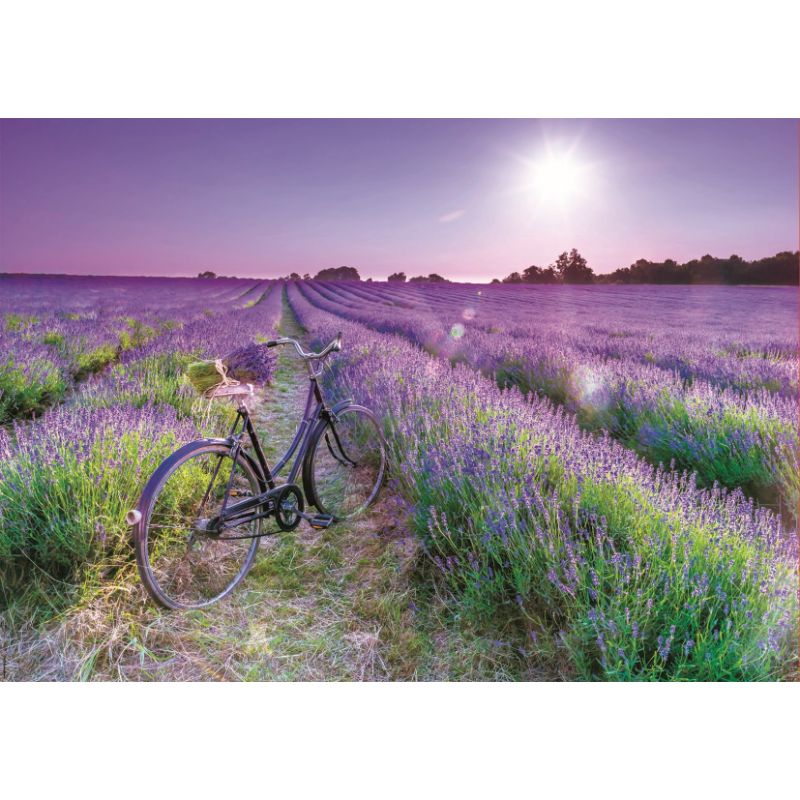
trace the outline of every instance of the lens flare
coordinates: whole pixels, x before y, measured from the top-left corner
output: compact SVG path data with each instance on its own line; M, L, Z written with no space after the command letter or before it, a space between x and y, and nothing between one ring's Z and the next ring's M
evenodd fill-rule
M465 332L465 329L463 325L459 323L455 323L452 327L450 331L450 337L457 340L463 337Z
M573 376L578 401L584 407L599 410L605 408L609 400L605 382L601 374L589 368L579 368Z

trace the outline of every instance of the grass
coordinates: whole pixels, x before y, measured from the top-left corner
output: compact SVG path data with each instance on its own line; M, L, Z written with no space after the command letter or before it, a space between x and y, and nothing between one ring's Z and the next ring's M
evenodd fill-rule
M144 345L149 341L157 337L159 333L157 329L147 325L134 318L130 317L125 319L127 327L118 333L119 341L119 350L123 352ZM170 328L161 326L166 331Z
M54 363L46 360L36 360L24 367L17 365L10 356L5 363L0 363L0 426L14 419L40 413L48 407L61 401L66 395L69 384L62 372L58 369Z
M134 506L140 490L140 476L149 474L179 443L174 432L166 431L147 414L138 419L127 416L122 428L111 419L90 430L81 429L79 418L73 414L35 441L23 447L3 465L0 486L0 512L2 519L0 542L0 581L4 588L0 603L35 617L47 616L81 597L87 597L110 576L130 562L131 550L123 515Z
M76 381L82 379L91 374L98 372L118 358L119 349L117 345L109 343L97 347L87 352L80 353L75 360L74 371L74 377Z
M20 331L37 324L39 320L36 316L23 314L12 313L8 313L4 314L4 326L7 331Z

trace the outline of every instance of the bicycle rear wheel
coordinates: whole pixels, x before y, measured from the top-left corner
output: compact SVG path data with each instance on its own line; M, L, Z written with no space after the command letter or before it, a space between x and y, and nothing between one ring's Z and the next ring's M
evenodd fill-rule
M252 564L259 544L259 538L225 540L208 529L208 522L220 513L224 506L260 494L261 481L253 465L240 452L234 462L230 448L222 444L196 442L177 451L160 466L146 486L140 504L141 518L134 531L137 561L142 580L150 595L162 606L174 609L198 608L209 605L229 594L244 577ZM261 532L261 520L254 520L223 532L223 536L255 535Z
M350 519L362 512L375 501L385 478L387 461L387 447L379 425L373 413L362 406L350 405L320 423L312 437L303 467L304 488L308 499L321 513L330 515L334 520Z

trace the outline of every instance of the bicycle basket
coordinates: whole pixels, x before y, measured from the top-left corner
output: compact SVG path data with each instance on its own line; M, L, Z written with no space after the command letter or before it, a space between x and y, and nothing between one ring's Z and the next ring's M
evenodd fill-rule
M205 397L213 398L230 397L253 394L254 386L266 384L272 375L275 361L275 355L267 350L266 345L253 343L236 350L221 359L206 360L190 363L186 369L186 375L193 388Z

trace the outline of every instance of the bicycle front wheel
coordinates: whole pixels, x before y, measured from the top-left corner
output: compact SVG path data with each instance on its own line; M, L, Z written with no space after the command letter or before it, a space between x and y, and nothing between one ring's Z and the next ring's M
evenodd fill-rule
M197 442L180 449L162 464L145 487L139 507L141 518L134 532L137 562L142 580L150 595L162 606L174 609L198 608L209 605L227 595L244 577L253 562L258 546L259 538L224 539L224 536L257 536L261 531L261 520L250 521L218 534L214 533L212 522L225 506L259 494L261 482L255 468L241 452L234 461L230 448L223 444Z
M362 406L350 405L320 423L312 437L303 468L304 489L309 501L323 514L327 514L337 521L355 517L375 501L385 478L387 461L387 447L379 425L373 413Z

